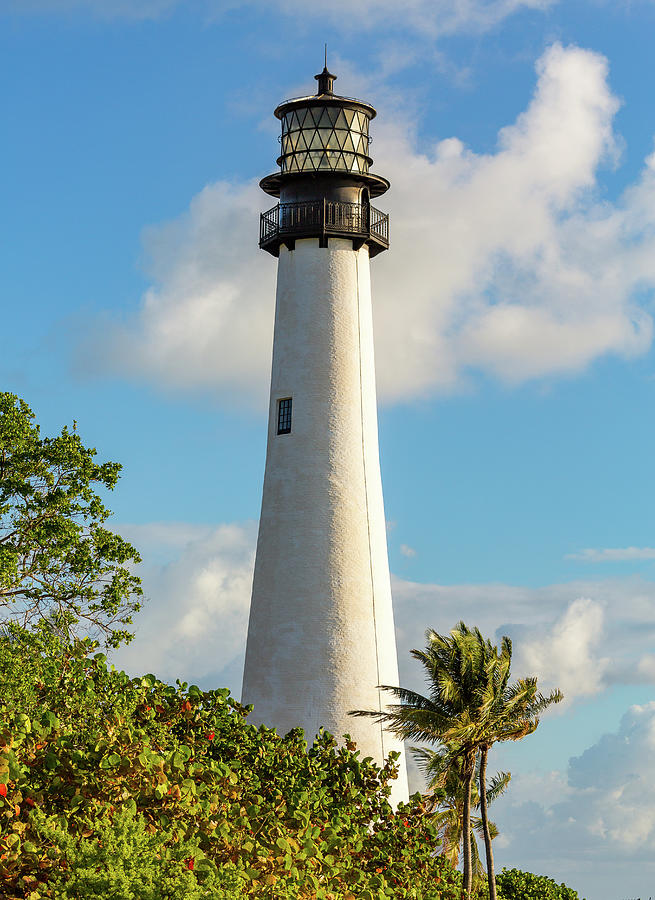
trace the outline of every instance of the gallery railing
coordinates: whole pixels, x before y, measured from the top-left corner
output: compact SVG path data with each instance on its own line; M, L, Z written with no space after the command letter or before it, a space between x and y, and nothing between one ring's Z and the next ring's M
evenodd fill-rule
M260 215L260 247L270 249L272 245L278 246L285 238L342 236L362 239L362 243L367 242L371 244L372 255L389 246L389 219L388 215L367 204L321 200L278 204Z

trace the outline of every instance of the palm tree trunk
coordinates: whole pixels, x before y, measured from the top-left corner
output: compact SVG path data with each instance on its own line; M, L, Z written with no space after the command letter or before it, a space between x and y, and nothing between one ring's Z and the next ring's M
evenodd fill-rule
M463 890L462 897L466 900L470 897L472 885L471 842L471 790L474 774L474 765L467 759L465 763L464 776L464 792L462 826L463 850Z
M486 854L488 884L489 890L489 900L497 900L492 842L489 826L487 807L486 784L486 770L488 751L488 747L483 747L481 751L481 757L479 777L479 785L480 807Z

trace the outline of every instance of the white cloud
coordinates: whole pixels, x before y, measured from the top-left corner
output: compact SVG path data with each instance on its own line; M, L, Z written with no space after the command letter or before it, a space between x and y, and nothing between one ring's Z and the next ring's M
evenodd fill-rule
M122 525L116 529L140 549L145 563L139 569L148 601L135 620L136 636L133 642L118 651L112 658L116 665L135 673L152 672L166 680L178 678L212 687L229 687L239 695L249 606L256 535L256 524L228 524L215 527L190 525L183 523L152 523L145 525Z
M345 0L335 0L327 6L321 7L309 5L302 0L279 0L275 10L293 20L301 16L304 21L315 15L323 20L328 19L338 28L362 27L368 29L391 25L430 36L466 31L483 32L522 9L545 10L558 0L409 0L401 7L392 0L360 0L355 4ZM176 7L190 5L184 0L0 0L0 12L7 11L17 13L63 13L82 11L105 18L148 19L160 17ZM206 0L196 5L203 17L221 17L226 11L241 7L247 10L265 6L264 0Z
M560 857L594 856L600 864L622 862L634 857L651 862L655 848L655 789L651 775L653 756L655 752L655 701L633 706L624 714L617 732L605 734L579 756L570 758L566 783L558 775L544 776L525 775L516 779L502 815L502 830L506 832L512 852L526 854L532 859L549 860L554 854ZM541 789L540 781L549 780L548 790Z
M651 654L644 654L639 660L637 666L637 671L642 674L643 674L646 680L651 682L655 682L655 655Z
M413 548L405 544L401 544L399 550L400 548L400 553L404 556L408 558L413 558L417 556L417 551Z
M207 187L192 200L188 213L172 222L145 230L144 241L154 285L145 293L137 319L127 325L103 322L83 351L85 366L94 367L105 365L125 376L144 376L167 388L214 389L226 403L237 403L246 398L257 407L265 406L270 376L275 280L275 267L270 256L252 250L256 237L255 229L261 206L261 192L254 181L244 186L219 183Z
M628 547L624 548L588 548L576 553L569 554L564 558L588 562L613 562L655 559L655 548L647 547Z
M522 9L544 10L553 5L557 0L408 0L401 7L393 0L359 0L354 4L349 0L334 0L328 5L314 10L343 28L345 21L351 29L353 24L373 29L384 25L392 24L415 30L420 33L432 35L447 34L463 31L484 31ZM280 9L292 16L306 16L312 12L303 0L281 0Z
M539 60L537 90L528 108L513 125L501 130L496 153L476 155L455 138L442 140L426 155L417 154L405 130L380 135L376 167L390 175L394 187L389 196L393 226L393 251L375 262L381 288L376 281L376 328L379 385L385 399L401 399L458 385L470 370L481 370L509 383L556 374L578 372L599 356L611 353L629 357L646 351L651 341L651 318L633 301L636 290L655 283L655 266L641 255L653 239L646 225L647 214L635 215L655 188L652 171L647 167L642 180L615 207L595 200L596 177L602 164L617 157L611 122L619 104L608 87L606 59L588 51L554 45ZM397 316L397 296L404 296L404 316Z
M593 695L615 684L655 683L655 583L633 578L580 582L532 588L495 584L441 586L392 578L401 683L422 690L423 673L408 651L424 645L424 631L429 627L446 633L461 619L497 640L506 633L514 640L514 676L537 675L543 690L559 687L564 691L567 705ZM136 639L118 653L117 662L132 671L151 670L161 677L228 685L236 694L240 689L256 536L255 523L213 526L166 522L117 526L117 530L138 547L144 560L140 570L149 601L136 620Z
M443 139L423 153L417 149L412 124L393 115L381 116L376 133L376 169L392 179L393 189L381 204L392 212L392 250L373 262L378 387L382 401L395 402L465 384L471 371L481 371L508 383L580 371L602 355L614 354L628 359L645 352L651 344L652 320L637 298L655 287L655 155L649 159L640 178L614 205L598 200L595 190L599 168L618 154L611 124L619 104L607 85L607 60L591 51L554 45L538 60L536 92L527 110L499 133L497 152L477 155L455 138ZM224 400L247 398L259 407L264 404L269 371L274 287L274 261L255 248L254 227L265 200L255 183L229 184L222 182L204 188L181 219L146 232L146 247L152 260L153 287L146 293L136 320L116 329L104 327L88 356L128 375L141 375L168 386L211 390ZM403 297L403 316L398 316L398 298Z
M572 582L532 588L501 584L451 585L420 584L392 578L401 682L420 691L423 687L422 671L409 656L410 649L424 646L424 630L429 627L447 633L460 619L498 640L506 633L512 638L514 654L513 672L516 676L537 675L542 691L558 687L564 691L566 705L581 701L615 684L641 684L655 681L655 668L648 659L655 642L655 583L632 578Z
M603 636L604 610L598 603L589 599L579 598L574 600L562 615L548 628L534 627L524 634L518 649L517 663L520 670L537 673L543 683L551 687L557 686L563 691L565 702L583 696L599 693L605 687L605 675L610 662L609 658L599 656L599 646Z

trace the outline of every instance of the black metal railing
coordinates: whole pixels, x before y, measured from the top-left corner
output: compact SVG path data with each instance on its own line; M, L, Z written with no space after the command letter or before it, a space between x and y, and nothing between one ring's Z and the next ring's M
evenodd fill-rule
M309 228L321 227L323 223L323 204L320 200L312 202L280 204L279 225L280 232L285 234L302 232Z
M389 218L388 214L383 213L374 207L370 207L370 230L380 241L388 246L389 240Z
M265 248L285 237L342 235L358 237L378 245L378 250L389 246L389 219L388 215L367 204L321 200L279 204L260 215L260 246Z
M264 244L278 235L279 231L279 216L280 204L261 214L260 219L260 245Z

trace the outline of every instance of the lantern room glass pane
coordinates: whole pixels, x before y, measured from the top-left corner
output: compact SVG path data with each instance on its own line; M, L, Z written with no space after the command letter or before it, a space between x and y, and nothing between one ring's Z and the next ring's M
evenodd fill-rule
M345 130L335 130L334 134L337 142L340 148L343 148L348 137L349 132Z
M321 139L324 149L340 149L337 144L334 137L334 133L332 130L320 129L320 135Z
M342 129L348 129L348 123L345 116L343 109L339 109L338 114L335 121L335 127Z

